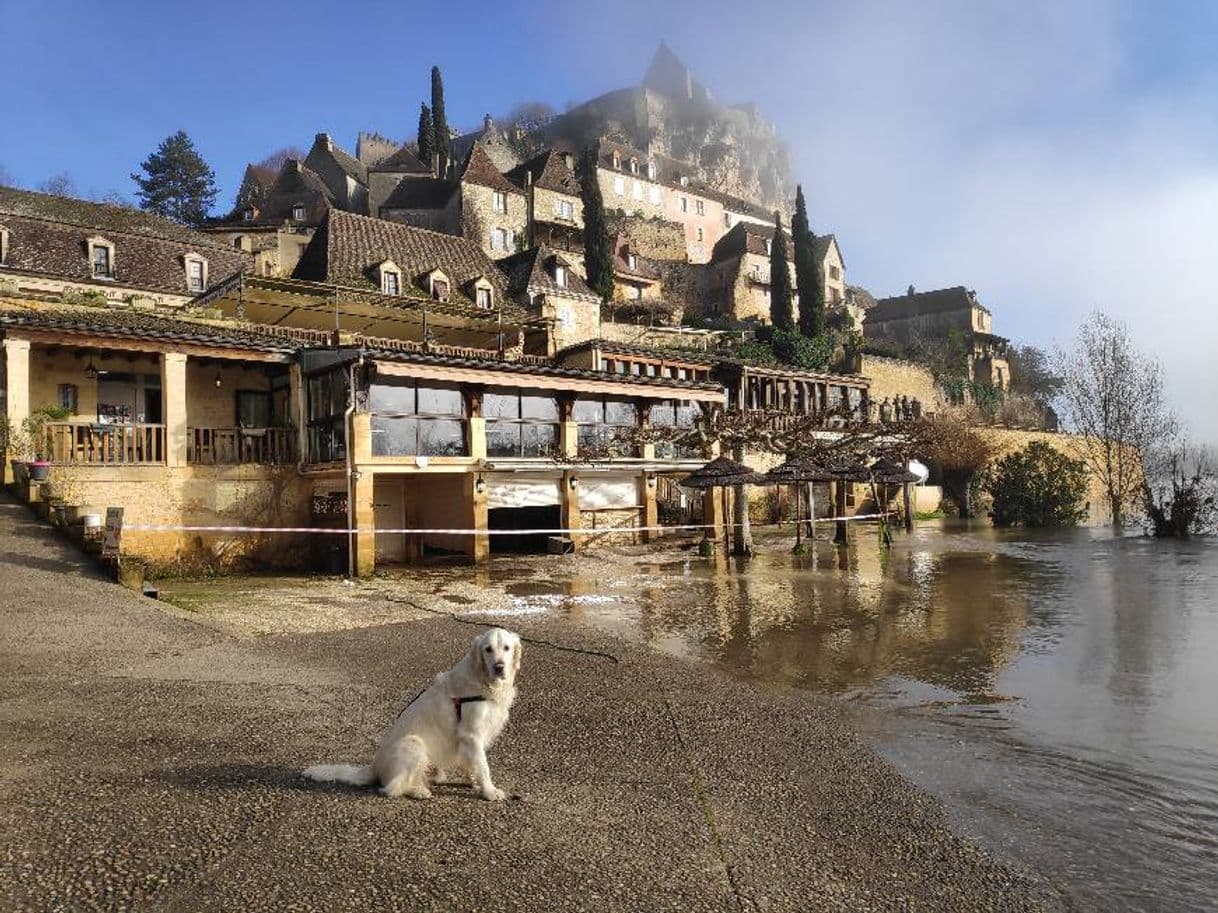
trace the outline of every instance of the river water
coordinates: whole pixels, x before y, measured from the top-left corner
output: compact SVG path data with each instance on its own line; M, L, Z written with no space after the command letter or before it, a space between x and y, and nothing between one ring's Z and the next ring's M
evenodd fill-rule
M687 559L643 567L623 579L620 564L561 586L560 610L673 653L708 658L736 675L771 684L819 689L846 699L861 730L907 777L942 798L957 828L1051 879L1078 910L1210 911L1218 909L1218 541L1160 542L1090 530L1035 534L932 523L880 550L873 527L854 527L850 548L819 540L812 555L794 558L782 540L762 540L763 553L751 561ZM516 596L524 607L545 597L545 587L523 585Z

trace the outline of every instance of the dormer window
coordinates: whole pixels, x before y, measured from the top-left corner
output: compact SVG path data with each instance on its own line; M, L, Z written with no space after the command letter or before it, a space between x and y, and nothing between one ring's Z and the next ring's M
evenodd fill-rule
M769 239L765 239L764 242L765 251L766 255L770 255L772 252L772 241Z
M255 212L253 208L246 208L243 213L243 219L248 222L253 221L255 217Z
M684 175L680 177L680 185L684 187L688 186L689 180L688 176Z
M87 244L90 267L90 274L95 278L113 279L114 275L115 248L113 243L103 238L97 237L87 238Z
M296 221L304 221L306 218L306 207L302 204L293 204L292 211L292 219Z
M493 210L495 213L504 214L507 212L507 197L505 192L499 191L493 191Z
M478 308L483 309L491 309L493 305L492 289L485 287L477 287L475 291L475 303Z
M631 253L627 253L626 258L627 266L632 270L637 268L637 258L635 254Z
M427 274L427 286L430 291L432 298L439 301L450 301L450 295L451 285L447 276L441 270L436 269Z
M615 151L612 155L612 167L616 170L621 170L621 158L619 153Z
M567 269L564 265L556 264L554 268L554 280L556 284L561 287L567 287Z
M402 285L401 272L397 265L391 260L387 260L378 265L378 269L380 289L383 294L390 295L402 295Z
M6 264L8 255L10 231L3 226L0 226L0 265Z
M647 166L646 172L649 180L656 180L656 167L655 163L648 161Z
M195 254L187 254L184 260L187 290L196 293L204 291L207 285L207 260Z
M632 174L639 174L639 163L637 159L632 158L630 161L630 170Z

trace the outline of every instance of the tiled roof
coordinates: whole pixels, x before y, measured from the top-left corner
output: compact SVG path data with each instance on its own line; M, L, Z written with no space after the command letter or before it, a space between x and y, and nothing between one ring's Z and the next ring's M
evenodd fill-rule
M423 163L409 147L404 145L386 158L369 167L369 171L380 171L401 172L419 174L431 174L431 168Z
M196 246L216 246L219 242L190 228L153 214L130 208L0 186L0 221L7 215L21 216L69 225L74 225L100 232L121 232L127 234L178 241Z
M549 149L508 172L506 177L521 188L527 186L529 174L534 186L539 188L574 196L581 195L581 186L572 168L568 167L566 160L568 154L554 149Z
M195 252L208 262L207 279L212 286L245 269L250 263L249 256L218 239L147 214L121 208L0 187L0 225L9 230L7 258L0 272L18 276L22 273L91 284L107 283L129 288L180 295L188 295L184 255ZM86 239L97 235L115 245L111 279L93 277Z
M94 307L45 306L23 305L18 302L0 302L0 327L21 327L51 330L65 334L90 334L121 338L155 339L160 341L196 343L224 347L243 348L288 353L295 351L300 344L274 332L272 328L262 331L255 325L199 321L135 310L118 310L104 306Z
M288 159L260 201L251 207L241 207L225 218L211 223L212 227L240 228L263 227L278 227L286 221L294 221L311 226L318 225L335 202L334 196L322 178L299 160ZM301 220L292 219L296 205L305 206L305 218ZM247 220L244 214L247 208L253 208L255 218Z
M452 301L459 303L471 303L466 283L483 276L494 286L497 300L501 302L506 298L507 280L476 243L460 237L332 209L326 220L306 248L294 274L295 278L326 282L380 291L375 268L386 260L391 260L402 270L404 283L414 288L419 298L428 294L421 281L431 270L440 269L452 283Z
M521 194L522 190L506 178L495 166L486 152L480 144L474 143L463 167L462 176L463 182L484 186L503 192Z
M750 222L738 222L716 242L712 252L711 262L717 262L746 253L767 257L766 242L772 240L776 231L773 225L762 225ZM788 234L788 255L793 258L793 247Z
M448 206L458 186L450 181L427 176L411 177L401 179L381 205L381 209L443 209Z
M367 184L367 167L356 158L348 153L331 140L328 134L317 134L314 143L305 160L306 164L315 171L320 171L327 157L331 159L344 173L363 184Z
M543 293L563 297L600 301L599 297L589 288L581 277L571 268L568 260L543 245L497 260L496 264L507 277L509 290L513 294L524 292L530 294ZM556 263L568 267L566 275L566 286L559 286L552 275Z
M675 348L641 346L598 338L584 341L559 350L557 356L593 349L609 354L630 355L655 358L669 361L710 366L722 360L707 353Z
M890 297L877 300L874 307L868 309L867 321L879 321L905 318L952 311L970 309L975 306L982 307L975 295L963 286L948 288Z

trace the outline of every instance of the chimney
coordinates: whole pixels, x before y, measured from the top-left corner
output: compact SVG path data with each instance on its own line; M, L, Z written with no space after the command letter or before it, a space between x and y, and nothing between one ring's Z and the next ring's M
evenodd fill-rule
M574 157L570 152L566 152L563 156L565 164L568 170L574 172Z
M328 151L332 151L333 146L331 138L329 134L324 132L316 134L315 139L315 144L320 144Z

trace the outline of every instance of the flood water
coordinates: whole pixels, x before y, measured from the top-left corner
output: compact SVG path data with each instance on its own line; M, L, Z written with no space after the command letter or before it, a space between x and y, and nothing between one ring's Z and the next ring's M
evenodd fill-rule
M763 554L747 563L691 558L643 568L623 580L619 565L548 592L545 585L525 584L515 590L522 609L545 605L683 656L707 658L738 675L776 685L815 688L845 698L863 733L911 779L942 798L957 828L1051 879L1078 910L1208 911L1218 909L1218 541L1158 542L1087 529L1044 535L924 523L912 536L900 535L886 553L878 547L874 530L859 526L848 550L822 540L810 556L794 558L782 540L762 540Z

